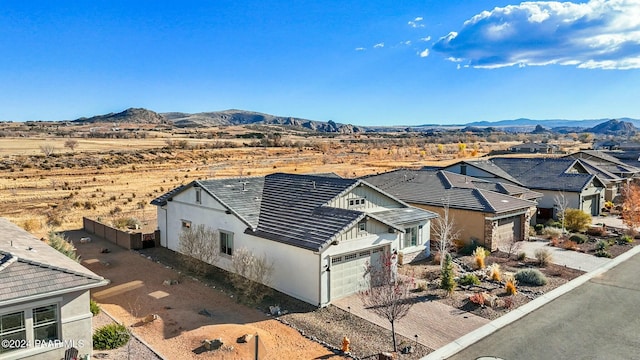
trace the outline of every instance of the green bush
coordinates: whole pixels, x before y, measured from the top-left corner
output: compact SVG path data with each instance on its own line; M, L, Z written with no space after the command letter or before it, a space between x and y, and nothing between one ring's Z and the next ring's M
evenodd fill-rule
M604 251L608 249L609 245L609 244L607 241L603 240L599 240L596 245L596 250L600 251Z
M551 219L550 219L544 224L546 227L561 228L562 228L562 223L558 221Z
M547 279L543 273L536 269L524 269L518 271L515 275L515 279L520 283L538 286L542 286L547 284Z
M535 251L535 257L538 261L540 266L546 266L552 259L552 253L548 249L540 248Z
M629 244L633 242L633 237L632 237L628 235L623 235L617 240L618 244L622 244L623 245L625 244Z
M537 234L541 234L544 228L544 225L542 224L536 224L534 227L534 229Z
M584 212L584 211L577 209L566 209L564 216L564 220L566 228L573 232L585 231L591 223L591 215Z
M588 238L584 235L579 234L575 234L571 236L568 239L578 244L582 244L586 242L587 242Z
M92 299L90 301L90 310L94 317L100 313L100 308L98 304Z
M76 254L76 249L72 243L68 241L65 236L55 232L51 231L48 235L48 240L47 242L50 246L71 259L77 262L80 262L80 257Z
M597 257L602 257L611 258L612 256L607 250L601 249L599 249L593 254Z
M108 324L97 329L93 335L93 348L96 350L106 350L115 349L125 345L130 340L130 334L124 325L115 323Z
M517 255L517 260L520 261L524 261L526 258L526 253L524 252L519 252Z
M461 277L457 282L461 285L467 286L474 285L478 285L480 284L480 280L478 278L475 274L465 274L465 275Z

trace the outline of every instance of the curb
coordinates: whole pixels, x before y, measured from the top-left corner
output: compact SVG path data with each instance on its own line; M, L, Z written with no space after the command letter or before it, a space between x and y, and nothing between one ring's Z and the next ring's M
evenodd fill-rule
M539 297L495 320L459 338L424 357L420 360L440 360L448 358L452 356L500 329L516 321L553 300L580 286L593 278L601 275L612 268L627 260L633 256L640 253L640 244L630 250L622 254L592 271L582 275L555 289Z
M159 358L162 360L168 360L163 356L149 344L141 338L131 330L129 330L129 333L137 340L145 346ZM102 312L115 322L120 323L118 320L109 313L102 308L100 308L101 313Z

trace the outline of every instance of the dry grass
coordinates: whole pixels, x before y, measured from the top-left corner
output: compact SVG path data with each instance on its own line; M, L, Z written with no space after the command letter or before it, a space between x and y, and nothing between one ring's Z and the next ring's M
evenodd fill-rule
M165 141L168 136L175 140L178 136L165 133L159 133L145 139L104 139L82 138L74 151L64 147L64 142L69 138L0 138L0 165L4 169L0 173L0 214L42 237L49 230L81 228L82 216L100 217L105 223L124 217L133 217L153 229L155 225L155 207L149 204L152 199L173 188L196 179L249 176L260 176L276 172L299 173L335 173L341 176L352 178L402 167L415 168L427 165L444 165L457 161L459 155L438 153L436 144L422 144L379 142L359 142L352 136L306 140L300 136L291 135L286 140L293 141L303 140L314 145L310 147L251 148L245 147L219 149L197 148L211 145L217 139L185 139L192 149L168 149ZM46 157L40 148L43 143L52 143L56 150L53 155ZM508 144L480 144L480 150L488 151ZM240 146L247 139L230 139Z

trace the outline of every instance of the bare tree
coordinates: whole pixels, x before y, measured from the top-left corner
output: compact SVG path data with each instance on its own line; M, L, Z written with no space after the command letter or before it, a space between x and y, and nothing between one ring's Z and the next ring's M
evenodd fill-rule
M72 151L74 151L78 144L78 141L75 139L69 139L65 141L64 146Z
M259 303L270 291L269 287L274 269L273 262L268 261L265 255L261 257L257 257L249 250L245 248L235 249L232 258L233 273L230 274L231 281L235 289L240 293L238 299L250 303Z
M393 346L394 351L397 351L397 345L395 327L395 322L407 315L410 309L414 304L411 298L411 292L415 285L412 277L396 277L392 268L392 264L391 257L388 253L384 253L379 264L368 264L366 273L369 279L369 282L366 290L359 292L358 295L364 306L376 314L389 321L391 325Z
M40 145L40 149L43 154L47 157L51 155L55 152L55 147L53 144L47 143L45 144Z
M557 215L560 220L561 220L562 226L562 232L564 235L565 231L565 214L569 204L567 199L566 199L564 191L558 192L559 193L554 196L554 206L557 210Z
M443 212L441 216L433 220L432 230L433 236L436 240L436 246L437 250L440 254L440 266L444 266L444 259L454 241L459 238L460 231L456 229L455 220L453 216L449 214L449 201L447 197L443 204Z
M186 255L185 262L188 268L198 273L206 273L209 264L215 264L219 258L219 246L218 235L216 231L202 224L192 227L184 228L179 237L179 245L178 249L180 253Z

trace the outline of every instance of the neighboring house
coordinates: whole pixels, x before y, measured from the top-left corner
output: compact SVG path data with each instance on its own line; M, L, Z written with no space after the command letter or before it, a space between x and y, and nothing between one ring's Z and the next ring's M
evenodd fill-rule
M544 194L538 201L538 211L536 217L538 222L557 216L558 198L564 196L569 208L575 208L580 209L592 215L599 215L602 204L604 205L605 186L602 180L596 175L589 173L580 162L574 159L562 158L527 158L497 157L490 160L470 161L464 161L448 166L446 170L459 173L464 165L466 171L474 174L483 179L491 181L509 181L517 185L522 186Z
M557 145L544 143L524 143L517 145L515 145L509 148L509 151L515 153L529 153L548 154L552 154L556 153L560 150Z
M591 150L584 150L565 156L567 158L577 159L583 165L587 172L598 176L606 186L605 197L605 201L613 201L617 196L621 194L623 188L632 178L640 176L640 168L627 164L616 158L608 154L601 151Z
M219 233L220 258L215 265L231 272L233 253L240 248L246 248L257 256L264 256L276 265L270 287L307 302L319 306L326 306L333 300L358 292L366 283L366 265L379 266L381 255L396 250L406 263L416 257L429 255L430 220L438 214L412 207L362 180L333 177L276 173L263 177L224 179L197 181L175 189L151 202L157 206L161 245L175 251L180 251L179 237L183 229L203 224Z
M515 185L496 182L491 182L446 171L433 170L401 170L365 177L364 180L400 199L414 206L438 213L443 216L445 207L449 206L449 217L453 218L456 229L459 233L459 239L465 243L475 241L490 250L505 249L512 241L527 240L530 220L536 209L536 199L543 195Z
M0 290L0 341L0 359L61 359L65 357L65 351L72 347L76 348L80 355L92 355L92 314L90 310L90 289L108 284L108 281L85 268L7 220L0 217ZM26 348L10 349L2 346L16 343L15 341L25 344Z

